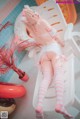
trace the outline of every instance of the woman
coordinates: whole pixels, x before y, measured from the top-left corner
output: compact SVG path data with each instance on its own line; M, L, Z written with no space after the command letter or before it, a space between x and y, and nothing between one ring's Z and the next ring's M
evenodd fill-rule
M56 102L55 111L59 113L63 114L64 117L72 118L72 114L71 116L66 110L64 106L63 96L64 94L64 82L63 78L64 72L63 66L65 62L66 59L64 55L62 54L61 49L60 47L64 47L64 43L63 42L57 35L57 34L56 30L51 27L46 20L45 20L36 13L32 11L29 7L25 7L22 13L24 17L24 21L26 24L26 30L29 36L33 38L37 42L35 43L40 44L41 48L41 50L39 54L38 62L43 75L43 80L42 80L39 92L39 98L38 103L36 109L36 113L42 115L43 113L43 107L42 109L44 98L45 96L48 88L50 84L52 79L54 78L55 82L56 96Z

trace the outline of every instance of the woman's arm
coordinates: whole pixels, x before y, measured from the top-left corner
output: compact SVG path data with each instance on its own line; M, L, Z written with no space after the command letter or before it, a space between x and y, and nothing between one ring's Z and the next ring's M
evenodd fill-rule
M50 32L52 29L51 25L44 19L40 18L42 19L42 23L44 27L47 32Z
M55 39L61 46L62 47L66 46L65 45L63 41L63 40L60 39L59 36L57 36L56 34Z
M50 34L52 38L53 38L56 33L57 33L56 29L51 26L47 21L43 19L42 22L43 20L43 24L45 28L46 31L48 31L46 32Z

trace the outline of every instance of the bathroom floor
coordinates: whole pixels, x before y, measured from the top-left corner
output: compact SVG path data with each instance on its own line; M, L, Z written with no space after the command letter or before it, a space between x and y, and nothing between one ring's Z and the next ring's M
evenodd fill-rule
M28 82L24 82L20 81L15 73L13 74L11 80L10 78L10 82L11 82L24 85L26 89L27 93L25 94L27 95L19 99L16 99L17 107L15 111L9 118L12 119L36 119L35 114L35 113L32 103L33 99L33 95L36 81L37 68L36 68L33 60L29 58L28 59L27 52L26 54L21 62L19 66L20 68L26 71L26 73L28 73L30 78ZM76 57L75 60L75 75L76 89L76 93L80 100L80 74L79 76L80 72L80 63L78 59ZM54 112L49 112L45 113L45 119L64 119L63 116ZM73 119L80 119L80 115L79 111L78 111L75 109L71 107L67 109L69 110L68 111L76 118ZM79 13L77 22L74 26L74 30L80 31L80 15Z

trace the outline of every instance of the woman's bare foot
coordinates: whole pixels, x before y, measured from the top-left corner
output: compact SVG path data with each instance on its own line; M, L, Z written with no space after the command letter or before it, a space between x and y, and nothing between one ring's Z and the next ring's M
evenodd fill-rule
M59 104L57 104L55 108L55 110L58 114L59 113L63 114L63 116L69 119L73 118L73 116L68 113L63 105Z

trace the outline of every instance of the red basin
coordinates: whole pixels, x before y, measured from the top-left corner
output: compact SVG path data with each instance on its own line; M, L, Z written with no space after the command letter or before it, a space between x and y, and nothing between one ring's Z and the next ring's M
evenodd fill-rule
M26 88L25 90L24 86L10 83L6 83L0 82L0 98L18 98L24 96L26 93Z

